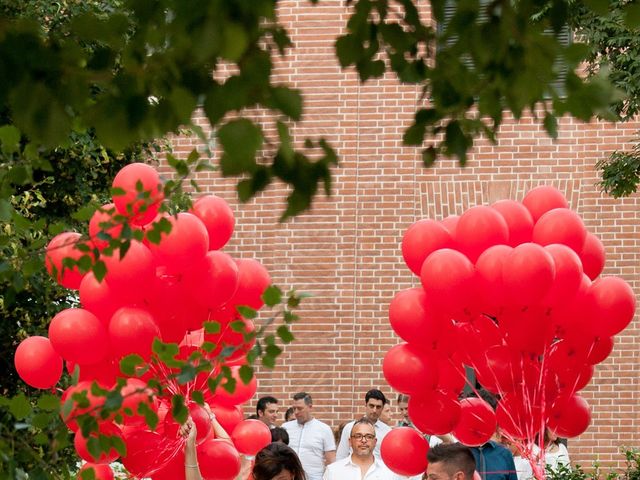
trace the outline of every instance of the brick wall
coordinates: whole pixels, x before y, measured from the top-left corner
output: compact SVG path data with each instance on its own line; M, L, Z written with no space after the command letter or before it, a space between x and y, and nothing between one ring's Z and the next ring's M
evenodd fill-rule
M286 400L296 391L305 390L313 395L317 417L335 426L361 412L364 392L374 386L392 394L381 374L381 362L385 351L398 341L388 325L387 307L395 292L420 283L402 262L400 243L404 231L416 220L458 214L471 206L506 198L521 200L527 190L541 184L551 184L562 190L588 227L605 243L607 258L604 274L622 276L640 293L638 251L640 242L637 195L619 201L602 194L596 186L598 178L593 165L612 151L629 147L639 127L638 122L616 125L599 122L584 124L565 118L560 121L558 141L552 142L532 118L504 122L497 146L479 140L466 168L460 168L454 160L442 159L430 170L421 166L418 149L401 146L401 136L417 106L418 88L400 85L390 77L360 85L354 71L341 72L333 53L333 43L346 21L348 13L342 0L323 1L314 8L308 1L281 1L280 19L289 30L296 48L278 62L275 79L305 91L305 119L294 129L296 139L326 137L339 152L341 164L334 172L334 189L331 198L318 197L312 211L284 224L277 223L287 189L274 185L252 202L240 206L234 192L234 181L209 173L200 175L199 182L204 189L226 198L236 213L236 232L225 250L235 256L257 258L265 264L277 285L314 293L301 310L302 320L294 327L295 343L287 348L274 371L259 371L259 395L272 394ZM620 445L638 446L640 418L633 395L638 389L638 325L635 320L618 338L612 356L597 367L593 381L583 392L592 407L592 426L580 437L569 442L573 462L588 466L597 458L604 464L621 466ZM177 152L188 152L194 145L190 139L182 138L175 141ZM270 131L273 123L260 112L256 114ZM206 126L202 115L196 121Z

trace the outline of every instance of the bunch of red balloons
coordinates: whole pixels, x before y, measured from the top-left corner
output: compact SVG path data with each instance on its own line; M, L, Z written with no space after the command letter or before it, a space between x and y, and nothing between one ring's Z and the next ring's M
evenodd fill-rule
M383 362L384 376L394 389L410 396L409 414L418 429L425 434L452 434L465 445L476 446L487 442L499 425L504 436L524 447L541 438L546 427L562 437L574 437L585 431L590 423L590 408L578 392L590 382L595 365L606 359L612 350L615 336L632 321L635 311L635 295L625 280L612 276L600 277L605 261L604 247L598 238L587 230L580 216L570 209L562 193L548 185L530 190L522 201L502 200L491 205L471 207L460 216L452 216L440 221L425 219L414 223L405 233L402 243L403 257L410 270L420 278L421 286L398 292L389 306L389 320L394 331L405 342L390 348ZM479 384L499 398L496 412L481 398L459 398L466 381L465 366L473 368ZM393 458L384 458L388 465L408 465L412 458L399 449Z
M123 438L128 454L120 460L134 476L157 479L184 478L183 439L177 437L179 426L169 413L174 394L184 395L198 432L199 463L204 479L222 480L235 478L240 468L239 453L253 455L271 439L265 424L244 421L239 405L252 399L257 387L255 377L246 384L240 378L239 370L255 341L251 335L255 330L254 322L241 316L237 306L247 306L257 310L263 305L262 295L271 282L268 271L255 259L235 259L220 250L231 237L234 229L234 216L226 201L214 195L203 196L195 201L191 210L174 216L159 212L164 198L162 182L157 171L146 164L136 163L122 168L113 181L114 201L96 211L89 223L89 239L73 232L62 233L51 240L46 251L46 267L60 284L78 292L81 307L62 310L50 322L48 338L35 335L22 341L15 352L15 367L21 378L32 387L46 389L54 387L60 380L65 362L69 371L79 369L79 382L63 392L62 400L73 399L71 411L63 411L63 419L75 435L75 447L80 457L89 463L102 465L115 460L119 455L115 448L97 458L90 453L85 438L75 419L82 414L96 414L100 431L89 434ZM176 370L151 359L153 339L179 344L179 359L204 358L214 367L185 384L176 381ZM98 416L105 397L92 393L93 382L107 390L113 388L119 378L124 378L123 403L117 415L106 419ZM87 254L103 261L107 269L105 278L99 282L93 273L82 273L77 266L69 268L64 258L78 259ZM208 412L191 400L194 392L201 392L224 429L232 435L234 445L215 438ZM120 372L119 361L129 354L137 354L150 364L143 378L129 377ZM224 380L212 394L206 381L220 372L223 367L229 367L237 385L232 394L223 388ZM111 239L119 237L124 229L143 230L144 241L131 240L126 253L110 247ZM154 411L160 419L157 429L149 430L143 413ZM147 380L154 377L165 387L161 395L147 388ZM219 333L205 333L203 324L210 321L219 322ZM158 243L150 241L163 225L172 225L169 233L162 232ZM96 470L97 478L109 478L104 467ZM214 345L214 350L201 348L204 341Z

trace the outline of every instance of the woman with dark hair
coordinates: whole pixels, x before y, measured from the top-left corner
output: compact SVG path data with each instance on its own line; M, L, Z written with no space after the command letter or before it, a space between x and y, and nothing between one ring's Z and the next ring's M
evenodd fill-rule
M252 471L254 480L306 480L305 474L299 459L295 452L285 444L279 442L275 442L268 445L257 453Z

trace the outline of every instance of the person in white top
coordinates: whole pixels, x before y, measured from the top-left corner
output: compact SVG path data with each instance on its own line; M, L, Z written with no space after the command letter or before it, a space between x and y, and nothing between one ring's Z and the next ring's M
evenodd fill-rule
M544 443L545 451L545 463L546 467L552 469L553 471L557 471L561 465L568 466L570 465L570 461L568 451L565 445L559 442L556 434L547 428L545 432L545 439Z
M389 470L382 462L373 455L373 451L377 443L375 428L373 424L366 417L356 421L353 423L349 438L349 442L352 452L348 457L337 461L326 468L324 475L323 480L398 480L406 478L398 475Z
M321 480L326 466L334 462L336 451L335 440L331 428L326 424L314 418L312 413L313 405L311 396L304 391L293 395L293 404L295 419L282 425L289 435L289 446L298 454L308 480Z
M364 418L368 419L374 425L377 441L373 453L377 460L381 461L380 450L380 446L384 437L392 428L379 420L381 414L385 404L389 402L381 391L377 389L370 389L365 396L365 403L366 413ZM336 453L336 459L341 460L350 456L350 443L349 441L352 429L355 421L351 421L344 426Z

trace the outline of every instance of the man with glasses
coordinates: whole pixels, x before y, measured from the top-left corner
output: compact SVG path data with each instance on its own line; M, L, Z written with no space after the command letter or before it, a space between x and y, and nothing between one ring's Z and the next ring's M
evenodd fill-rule
M373 451L377 444L376 432L373 424L365 417L353 423L348 439L352 451L351 455L328 466L324 474L323 480L394 480L402 478L396 475L387 468L379 459L374 456Z
M380 445L384 437L392 429L387 425L378 419L385 405L388 401L382 392L377 389L370 389L365 396L365 405L366 413L364 418L368 420L374 427L377 440L373 453L378 460L381 461L380 450ZM350 437L355 421L351 421L344 426L340 440L336 453L336 459L341 460L349 457L351 444Z

